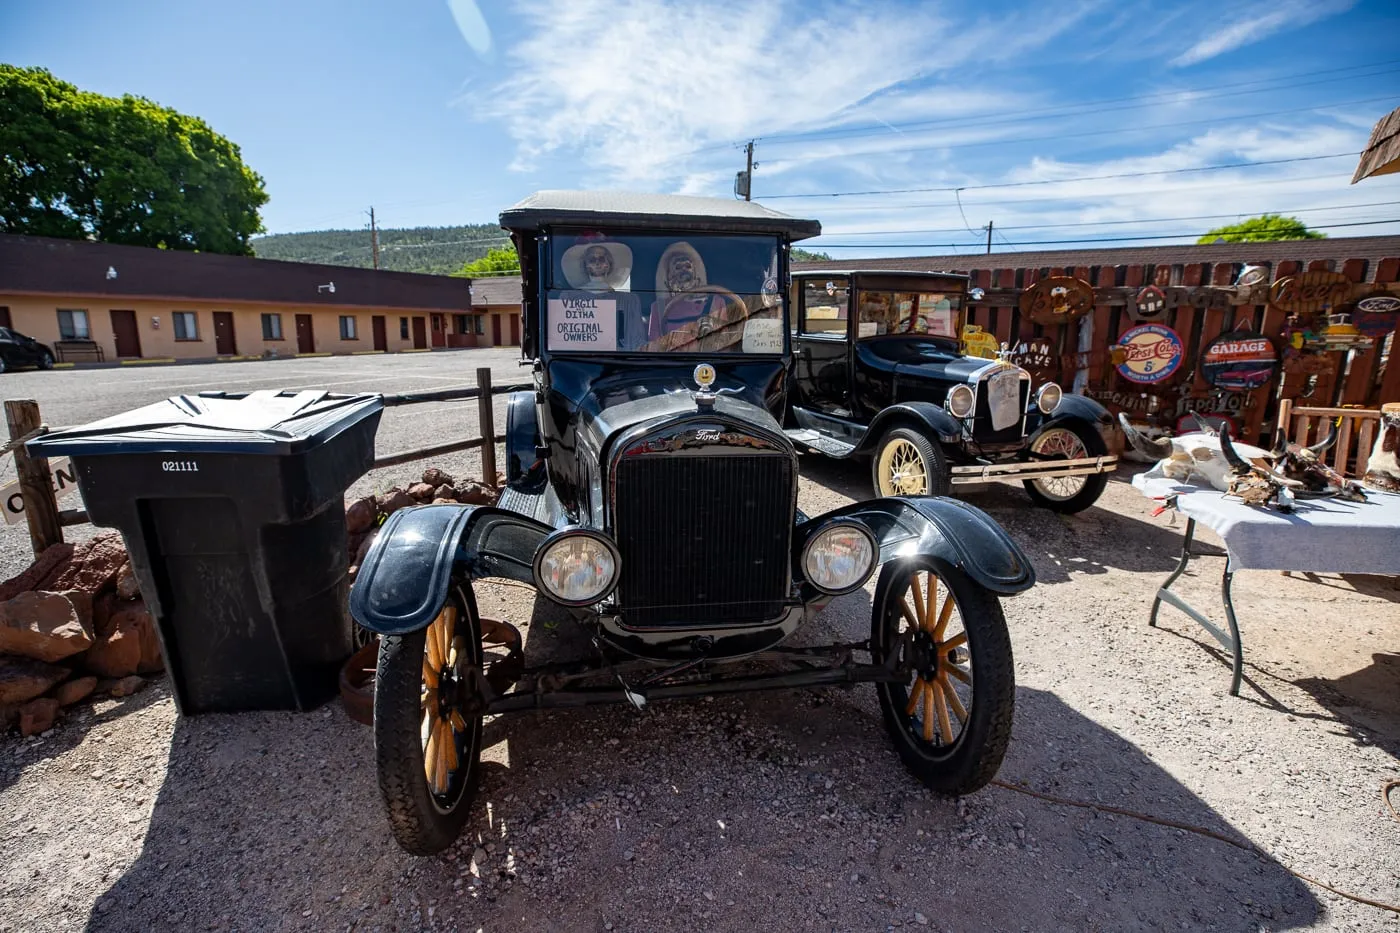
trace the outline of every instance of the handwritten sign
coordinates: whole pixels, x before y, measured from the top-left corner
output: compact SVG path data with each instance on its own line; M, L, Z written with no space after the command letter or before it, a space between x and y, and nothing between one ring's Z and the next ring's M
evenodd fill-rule
M67 457L49 459L49 465L55 498L61 498L73 491L78 485L75 473ZM0 487L0 501L3 505L5 524L15 524L25 520L23 498L18 479Z
M615 351L617 347L617 299L599 297L583 293L548 299L547 314L547 348L552 351Z
M783 333L782 320L775 318L752 318L745 322L741 348L744 353L783 353Z

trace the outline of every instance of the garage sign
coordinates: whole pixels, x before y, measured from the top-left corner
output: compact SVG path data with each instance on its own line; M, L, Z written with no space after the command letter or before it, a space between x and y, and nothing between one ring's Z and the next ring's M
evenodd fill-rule
M78 488L78 481L67 457L49 459L49 464L55 497L61 498ZM10 525L24 521L24 503L19 481L15 480L0 488L0 500L3 504L5 524Z
M1241 329L1219 336L1208 346L1201 360L1201 376L1217 388L1235 391L1247 391L1267 385L1277 371L1280 362L1278 352L1270 339L1249 329Z

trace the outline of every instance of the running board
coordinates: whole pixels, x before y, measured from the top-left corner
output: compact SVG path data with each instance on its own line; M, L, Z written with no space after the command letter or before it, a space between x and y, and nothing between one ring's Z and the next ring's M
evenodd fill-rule
M1006 478L1026 480L1068 476L1097 474L1115 470L1118 464L1117 456L1103 456L1068 460L1040 461L964 466L955 466L950 469L952 484L978 483L999 478Z
M784 434L795 443L818 451L827 456L840 459L847 457L854 451L855 445L842 441L838 439L811 429L787 429Z

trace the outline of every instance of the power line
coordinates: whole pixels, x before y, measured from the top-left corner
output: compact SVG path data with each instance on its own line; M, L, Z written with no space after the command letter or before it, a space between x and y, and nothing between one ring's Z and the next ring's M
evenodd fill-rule
M1393 73L1396 69L1387 69L1370 74L1343 75L1319 81L1284 84L1275 82L1343 71L1358 71L1400 63L1400 58L1368 64L1286 75L1271 79L1259 79L1252 81L1081 102L1048 109L1042 108L1007 111L989 114L994 119L951 117L848 129L800 131L758 137L759 142L780 145L817 139L855 138L867 135L882 135L892 129L899 131L928 126L944 126L959 127L996 125L1008 122L1020 122L1140 108L1157 102L1189 96L1189 102L1273 91ZM1200 92L1238 88L1249 85L1267 85L1248 91L1238 91L1228 94L1208 94ZM1109 104L1135 102L1143 103L1122 107L1104 107Z
M1258 211L1240 211L1224 214L1108 221L1096 221L1068 223L1006 226L997 228L997 232L1013 230L1032 230L1119 225L1131 225L1234 218L1259 213L1291 214L1400 205L1400 200L1324 207L1281 209L1262 209ZM827 235L842 236L869 236L900 235L914 233L959 233L961 228L920 228L895 231L841 231ZM967 223L967 218L963 215L965 228L970 232L976 233Z
M1159 176L1314 161L1344 157L1355 157L1360 154L1354 151L1326 155L1269 160L1263 160L1189 168L1112 174L989 184L839 192L770 195L765 199L822 198L897 194L966 191L1031 186L1095 180Z
M1207 235L1208 231L1203 232L1126 237L1106 237L1048 240L1007 241L1008 245L1017 246L1031 246L1086 243L1129 242L1160 239L1198 238ZM917 243L879 244L842 244L818 243L821 249L836 249L939 248L955 244ZM1316 226L1311 228L1318 230L1384 224L1400 223L1400 218L1366 221Z

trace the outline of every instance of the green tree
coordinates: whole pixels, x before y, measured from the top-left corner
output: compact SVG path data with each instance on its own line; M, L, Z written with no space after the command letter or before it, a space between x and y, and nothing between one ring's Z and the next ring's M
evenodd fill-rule
M790 260L795 262L802 261L829 261L833 258L827 253L818 251L812 251L800 248L792 247L790 254Z
M262 179L242 162L239 148L200 120L129 94L118 99L84 91L40 68L21 68L0 63L0 231L163 248L251 255L250 238L264 228L257 210L269 200Z
M520 264L518 255L514 247L493 248L482 258L465 263L455 275L470 277L479 277L520 272Z
M1237 223L1219 227L1209 232L1198 240L1198 244L1207 244L1222 240L1229 242L1276 241L1326 238L1326 234L1309 229L1300 219L1275 214L1266 214Z

